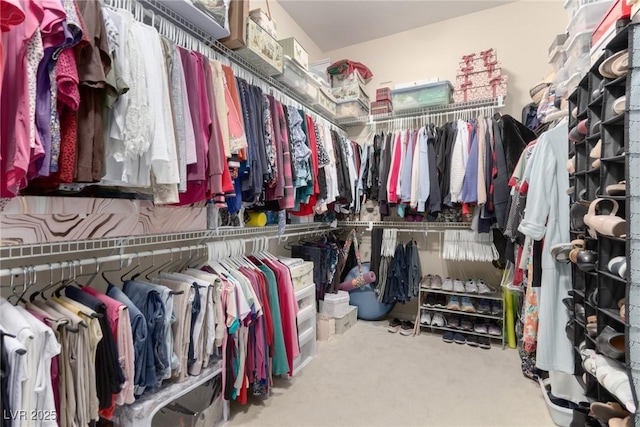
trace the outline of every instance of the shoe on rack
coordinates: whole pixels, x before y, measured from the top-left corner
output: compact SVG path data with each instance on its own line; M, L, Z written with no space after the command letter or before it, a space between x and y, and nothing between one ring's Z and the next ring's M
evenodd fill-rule
M480 334L486 334L488 333L487 326L486 324L480 323L476 323L474 326L473 331Z
M450 328L455 329L459 329L460 327L460 317L456 316L449 316L447 319L447 326Z
M442 337L443 341L446 343L453 343L454 341L454 333L452 332L445 332Z
M450 296L449 295L448 300L446 307L447 309L456 311L460 311L460 305L459 298L456 296Z
M440 327L445 327L447 324L445 319L443 315L439 313L435 313L431 321L431 326Z
M604 423L608 423L611 418L623 418L629 415L629 412L618 403L616 402L610 402L606 403L600 402L593 402L590 406L591 414L598 419Z
M631 415L624 418L625 419L619 418L611 418L609 421L609 426L612 427L632 427Z
M478 294L481 295L486 295L495 293L495 290L486 285L484 281L482 280L476 280L475 282L478 289Z
M400 329L400 333L401 335L408 336L413 335L414 331L414 323L410 321L403 321Z
M471 331L473 330L473 326L472 322L468 319L464 318L465 319L461 319L460 325L460 329L461 329L464 331Z
M427 307L434 307L436 303L436 297L432 294L428 294L424 299L424 305Z
M424 276L423 277L420 283L421 288L426 289L431 289L431 285L432 275L429 274Z
M466 344L473 347L478 347L478 337L472 335L466 338Z
M477 294L478 292L478 287L473 279L467 279L465 283L465 292L468 293L473 294Z
M498 326L493 324L489 324L487 328L489 334L493 336L501 336L502 334L502 329Z
M466 291L465 287L463 282L457 279L453 281L453 291L457 293L465 293Z
M491 304L490 300L482 299L478 304L476 308L477 313L482 314L487 314L491 312Z
M442 278L438 275L433 275L431 278L431 289L438 290L442 290L443 286Z
M446 308L447 302L447 296L445 295L437 295L435 301L435 303L434 307L439 308Z
M455 333L457 334L454 334L454 341L457 345L458 344L464 345L466 343L466 339L465 336L459 333Z
M389 321L388 330L388 332L392 333L396 333L399 331L402 324L402 320L401 322L398 318L393 318L393 319Z
M471 300L469 297L462 297L461 300L461 309L463 312L472 313L476 313L476 309Z
M454 287L454 284L452 279L448 277L443 281L442 286L442 290L445 291L449 292L453 291Z
M478 340L478 347L482 349L490 349L491 347L491 342L489 338L487 337L479 337Z
M430 325L431 323L431 317L432 319L431 313L424 311L421 314L420 319L420 323L423 325Z
M502 309L502 302L500 301L492 301L491 304L491 315L497 315L495 316L502 314L503 310Z

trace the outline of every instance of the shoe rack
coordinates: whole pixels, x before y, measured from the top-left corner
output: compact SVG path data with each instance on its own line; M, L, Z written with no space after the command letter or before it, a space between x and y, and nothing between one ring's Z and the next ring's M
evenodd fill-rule
M569 142L570 157L575 154L575 173L571 178L575 190L571 195L572 210L576 203L589 204L598 198L615 200L619 207L616 215L629 221L629 186L624 195L612 196L607 193L607 187L628 179L628 165L627 146L629 125L628 108L621 114L615 114L613 107L615 100L626 94L628 106L630 81L629 73L614 79L604 78L599 70L601 64L614 54L628 48L630 37L629 24L610 41L604 53L581 81L569 98L569 112L577 111L577 115L570 114L569 131L587 119L587 134L585 139L577 143ZM596 239L590 236L585 227L571 230L571 239L584 238L585 249L598 253L594 271L584 271L572 262L572 279L573 287L572 300L566 305L573 306L571 320L565 330L575 349L575 375L590 401L613 402L619 399L582 366L581 345L602 354L603 344L599 339L612 331L625 334L625 360L613 362L631 376L629 356L628 321L621 317L618 302L622 300L627 304L629 292L629 272L623 277L609 271L608 264L611 259L618 256L625 256L628 267L630 263L627 237L612 237L598 233ZM600 214L608 214L610 203L602 203ZM600 157L591 157L592 151L600 143ZM592 326L587 325L596 319L595 335ZM592 164L598 159L600 164Z
M468 338L469 336L482 337L499 341L503 349L505 348L504 327L504 315L505 311L503 297L500 291L489 294L482 294L461 292L447 291L440 289L432 289L421 284L419 296L419 304L418 313L416 317L416 333L419 333L422 329L426 329L432 332L437 331L459 333ZM457 297L459 301L464 297L468 297L472 303L476 312L472 312L462 311L462 307L458 310L453 310L446 308L446 301L451 297ZM421 316L425 312L432 316L438 313L442 315L445 319L445 326L439 326L429 325L421 323ZM500 328L500 335L494 335L487 333L480 333L473 330L475 323L494 324ZM500 303L500 312L496 314L486 313L478 313L477 310L481 300L487 300L490 305ZM461 324L463 319L471 320L472 330L464 330L460 327L453 327L446 322L452 316L458 316ZM431 306L426 304L426 299L431 296L438 298L444 299L443 306Z

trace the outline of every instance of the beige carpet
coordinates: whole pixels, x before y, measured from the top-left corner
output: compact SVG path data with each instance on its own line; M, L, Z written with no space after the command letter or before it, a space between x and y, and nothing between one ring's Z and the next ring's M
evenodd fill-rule
M547 411L538 386L521 375L517 351L494 345L490 351L442 342L440 336L426 332L414 338L386 332L386 322L367 322L359 321L351 330L329 342L319 342L318 355L292 380L278 379L269 400L252 400L250 405L244 406L232 403L229 426L492 426L522 426L541 427L554 425Z

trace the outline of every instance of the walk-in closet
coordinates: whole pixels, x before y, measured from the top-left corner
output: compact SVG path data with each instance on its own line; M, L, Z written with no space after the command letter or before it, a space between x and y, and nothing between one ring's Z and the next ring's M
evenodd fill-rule
M640 427L640 282L638 228L640 166L640 0L451 1L149 0L0 0L0 350L2 427L345 426L495 426Z

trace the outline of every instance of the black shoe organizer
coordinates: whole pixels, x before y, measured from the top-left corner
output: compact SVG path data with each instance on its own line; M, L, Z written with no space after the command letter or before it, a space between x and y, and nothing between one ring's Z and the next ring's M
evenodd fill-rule
M582 120L587 119L587 137L578 143L569 142L570 157L576 153L576 172L571 178L571 185L576 186L571 198L572 204L580 200L590 202L598 198L615 199L619 206L618 216L626 218L628 196L609 196L606 192L607 186L626 180L628 117L627 113L616 115L612 108L615 100L629 92L629 80L626 75L615 79L604 78L598 71L600 64L610 56L626 48L629 44L629 26L625 26L609 43L602 57L594 64L569 97L570 112L577 108L577 117L570 116L569 131ZM629 264L626 239L601 235L594 239L584 230L571 230L571 239L585 236L586 248L598 252L597 270L593 272L581 271L576 264L572 264L573 302L574 309L571 318L571 326L567 326L567 334L575 349L575 374L578 381L584 388L586 396L591 400L605 402L617 400L615 396L598 382L596 378L583 368L580 351L581 347L598 351L597 336L608 326L619 332L625 332L628 324L620 315L618 301L628 298L629 279L609 272L607 265L615 256L626 256ZM593 337L588 335L586 321L591 316L597 316L597 334ZM591 151L601 140L600 166L594 168L593 163L596 159L590 157ZM576 318L576 308L584 307L585 323ZM626 369L630 376L629 358L627 350ZM606 213L607 204L603 204L602 214Z

